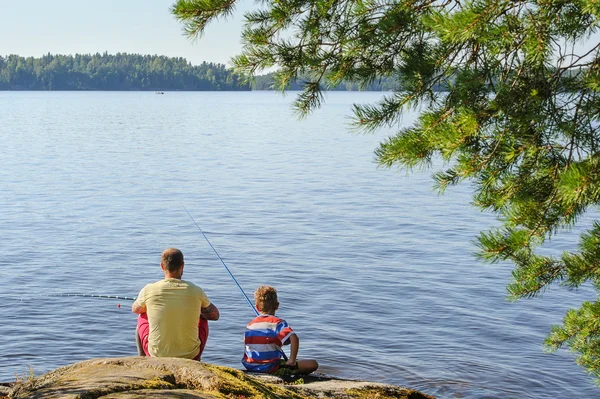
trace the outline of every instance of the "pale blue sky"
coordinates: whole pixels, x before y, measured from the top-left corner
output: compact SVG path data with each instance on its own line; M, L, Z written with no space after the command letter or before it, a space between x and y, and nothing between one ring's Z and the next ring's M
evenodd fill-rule
M100 1L80 0L0 0L0 56L12 54L38 57L49 52L55 54L93 53L106 51L112 54L119 52L162 55L185 58L196 65L203 61L222 63L228 65L230 58L241 51L240 36L244 10L254 6L254 0L240 0L237 11L230 19L213 22L199 41L191 41L183 35L182 27L168 11L175 0L104 0ZM600 36L597 32L585 45L577 46L579 51L597 44Z
M38 57L49 52L53 54L65 54L106 52L113 53L122 52L146 54L154 54L185 58L196 65L203 61L223 63L229 65L229 59L241 50L240 37L243 10L239 8L231 19L214 22L199 41L192 42L183 35L182 27L168 11L174 0L106 0L100 1L78 0L0 0L0 55L4 56L12 54ZM246 0L246 4L252 5L252 1Z

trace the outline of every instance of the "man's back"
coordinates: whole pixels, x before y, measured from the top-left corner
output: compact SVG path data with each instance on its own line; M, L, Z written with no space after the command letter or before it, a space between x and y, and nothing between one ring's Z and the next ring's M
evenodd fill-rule
M146 306L150 331L148 339L148 350L151 356L162 357L179 357L192 359L197 356L200 350L200 342L198 336L198 321L202 308L210 306L210 301L201 288L189 282L173 278L168 278L146 285L140 292L136 302Z

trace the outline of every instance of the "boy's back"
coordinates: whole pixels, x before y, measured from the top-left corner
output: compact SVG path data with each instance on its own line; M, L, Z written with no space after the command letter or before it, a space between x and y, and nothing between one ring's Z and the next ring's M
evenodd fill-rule
M270 373L275 371L279 368L280 360L282 356L281 349L284 344L294 332L289 326L286 321L273 315L264 314L258 316L247 325L245 335L245 352L242 361L243 365L250 371Z
M275 313L279 307L277 292L272 286L260 286L254 294L256 305L256 310L261 313L247 325L245 333L245 350L242 362L246 369L250 371L268 373L279 375L296 374L308 374L318 369L316 360L296 360L299 346L299 339L295 333L290 327L285 320L275 316ZM281 347L290 343L290 357L286 358Z

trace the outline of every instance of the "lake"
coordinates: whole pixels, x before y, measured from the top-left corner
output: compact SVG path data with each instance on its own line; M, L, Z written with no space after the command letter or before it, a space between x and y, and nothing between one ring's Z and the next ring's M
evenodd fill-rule
M470 184L448 189L444 196L432 191L431 170L411 173L376 167L373 151L389 131L363 136L348 131L352 103L375 103L383 93L328 92L325 106L307 118L298 121L290 106L296 94L281 95L273 92L167 92L163 95L146 92L0 92L0 136L2 140L0 218L0 381L10 381L90 358L136 355L134 332L136 319L127 300L53 296L67 294L135 296L146 283L162 278L159 262L164 247L180 247L186 258L185 278L201 286L221 312L221 320L213 322L203 361L241 369L244 327L255 313L183 207L187 208L249 297L260 284L276 286L281 304L278 315L286 319L301 339L299 357L318 359L322 373L345 378L364 379L407 386L441 398L591 398L600 395L592 378L574 363L574 355L564 349L552 354L544 353L542 343L552 324L560 324L566 310L596 297L592 289L572 292L556 285L539 298L509 303L505 287L511 276L512 264L482 264L476 257L475 235L497 223L494 217L472 208ZM557 252L574 247L578 236L572 233L555 238L547 250Z

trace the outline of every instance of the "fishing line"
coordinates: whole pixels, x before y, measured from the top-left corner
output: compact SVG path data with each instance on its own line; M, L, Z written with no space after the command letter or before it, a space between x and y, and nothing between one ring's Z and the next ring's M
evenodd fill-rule
M255 306L253 305L239 283L223 260L209 240L203 231L192 216L184 205L180 202L181 205L203 236L215 253L225 268L236 284L248 303L251 307L256 315L258 317L259 313ZM279 351L282 355L285 361L287 361L288 357L282 349L279 349Z
M239 289L244 296L246 300L257 316L260 315L255 307L251 302L246 294L230 270L216 250L207 237L203 231L196 222L185 206L181 203L180 203L186 212L203 236L215 253Z

